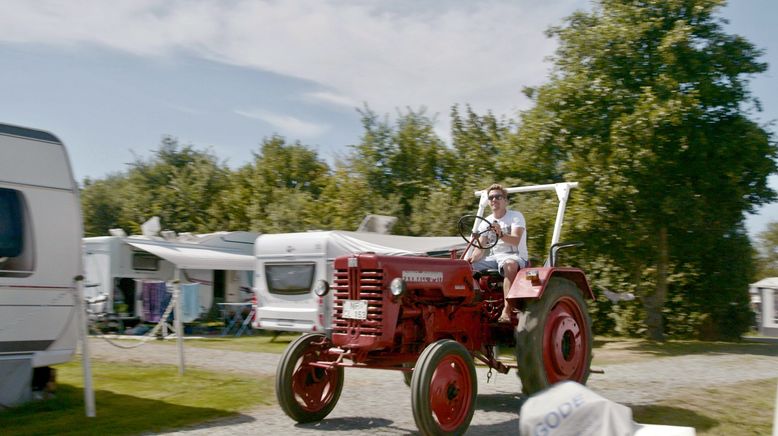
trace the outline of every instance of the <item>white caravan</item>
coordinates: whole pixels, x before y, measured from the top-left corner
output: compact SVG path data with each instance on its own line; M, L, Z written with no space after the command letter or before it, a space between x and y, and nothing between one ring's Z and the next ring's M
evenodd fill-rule
M81 241L82 229L77 185L74 180L65 147L58 138L47 132L4 124L0 124L0 405L14 405L30 399L33 369L70 361L74 354L79 334L79 297L75 279L82 273Z
M252 327L270 330L303 332L326 331L331 323L332 293L328 293L324 298L316 296L312 289L315 282L320 279L331 281L333 273L333 262L336 257L350 253L371 252L389 255L449 255L450 250L464 248L465 242L461 237L419 237L388 235L375 233L340 231L316 231L303 233L265 234L258 236L255 244L256 264L254 283L254 292L256 296L256 314Z
M102 311L124 316L137 317L141 315L140 289L142 280L172 281L178 267L180 282L200 283L198 303L202 312L210 309L215 302L240 303L252 300L251 287L254 265L254 242L259 234L251 232L220 232L200 235L182 234L177 236L163 230L165 237L153 236L109 236L83 238L86 271L85 292L88 299L105 296L105 306Z

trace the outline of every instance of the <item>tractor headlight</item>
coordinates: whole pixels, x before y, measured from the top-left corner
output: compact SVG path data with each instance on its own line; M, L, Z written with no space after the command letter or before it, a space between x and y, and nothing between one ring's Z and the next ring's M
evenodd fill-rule
M320 297L324 296L328 293L329 289L329 285L327 281L325 280L318 280L315 284L313 290L316 295Z
M398 277L391 281L390 286L390 291L393 296L397 298L401 297L405 292L406 288L406 284L404 280Z

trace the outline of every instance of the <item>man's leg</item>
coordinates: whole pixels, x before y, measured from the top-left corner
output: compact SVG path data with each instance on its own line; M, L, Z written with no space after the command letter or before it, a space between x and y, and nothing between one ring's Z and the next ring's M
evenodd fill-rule
M509 320L512 308L507 298L511 285L517 274L519 269L519 263L512 259L508 259L503 264L501 269L504 277L503 289L504 293L505 301L504 307L500 319L502 321Z
M472 268L474 272L490 269L498 269L499 267L498 262L494 258L490 257L485 257L472 264Z

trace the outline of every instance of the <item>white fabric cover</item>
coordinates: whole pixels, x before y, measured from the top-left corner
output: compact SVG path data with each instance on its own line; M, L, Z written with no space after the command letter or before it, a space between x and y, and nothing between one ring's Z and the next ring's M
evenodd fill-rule
M174 264L180 269L230 270L253 270L255 265L253 255L231 252L194 245L175 244L163 241L144 241L127 238L125 242L133 246L165 259Z
M255 246L256 256L261 259L279 260L294 257L311 257L322 258L330 260L343 255L371 252L384 255L406 256L411 255L422 255L433 252L444 252L453 249L463 249L467 243L460 237L421 237L389 235L365 232L333 231L315 231L311 232L285 233L281 234L263 234L258 237Z
M519 429L522 436L633 436L638 427L632 420L632 413L630 408L603 398L576 382L569 381L557 384L530 397L521 408Z
M369 252L391 255L422 255L426 253L438 251L445 251L458 248L464 248L465 242L461 237L422 237L387 235L375 233L338 231L331 231L329 237L329 244L337 247L331 247L332 251L341 253L337 255L354 253Z

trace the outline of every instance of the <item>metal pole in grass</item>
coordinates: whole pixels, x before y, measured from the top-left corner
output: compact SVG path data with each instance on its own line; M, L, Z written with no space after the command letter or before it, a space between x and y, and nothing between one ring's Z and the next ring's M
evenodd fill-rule
M185 371L185 367L183 343L183 335L184 333L182 323L182 301L183 297L181 292L180 281L180 269L176 266L174 281L175 309L174 315L175 319L174 322L176 334L179 363L179 375L183 375Z
M84 384L84 394L85 412L87 417L96 417L94 393L92 383L92 376L88 337L88 320L86 313L85 297L83 284L84 276L79 274L75 278L77 289L77 299L76 306L79 313L79 334L82 346L82 364Z

